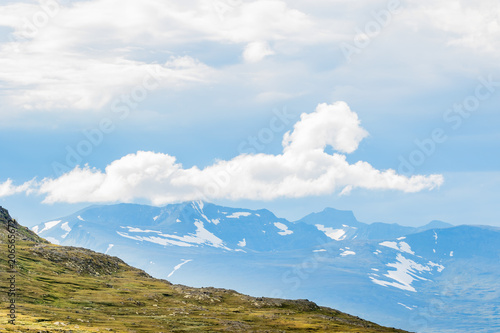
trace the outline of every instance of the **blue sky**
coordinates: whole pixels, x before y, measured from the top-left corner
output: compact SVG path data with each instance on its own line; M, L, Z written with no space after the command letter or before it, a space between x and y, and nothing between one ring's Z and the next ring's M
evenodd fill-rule
M500 226L500 213L496 207L500 199L500 74L498 58L500 39L500 4L494 1L334 1L222 0L218 1L47 0L2 2L0 13L0 203L28 226L98 203L132 202L159 205L197 198L231 206L270 209L278 215L293 220L327 207L352 210L362 222L382 221L418 226L436 218L455 224L487 224Z

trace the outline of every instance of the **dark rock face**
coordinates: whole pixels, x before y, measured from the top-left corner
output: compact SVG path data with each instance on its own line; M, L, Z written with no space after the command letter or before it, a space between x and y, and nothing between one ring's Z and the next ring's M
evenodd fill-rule
M14 219L10 215L7 209L0 206L0 243L4 243L6 238L8 224L12 228L16 228L16 235L18 240L29 241L37 243L49 243L45 239L41 238L28 228L21 225Z
M8 211L1 206L0 207L0 223L4 224L8 223L8 221L12 220L12 219Z

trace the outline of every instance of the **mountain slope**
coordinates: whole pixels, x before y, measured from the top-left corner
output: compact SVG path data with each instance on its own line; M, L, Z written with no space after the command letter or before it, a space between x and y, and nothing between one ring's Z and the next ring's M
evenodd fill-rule
M16 224L18 269L16 277L17 297L17 320L15 326L6 324L7 313L5 309L0 310L1 316L0 325L5 331L20 332L95 332L102 331L127 332L189 332L214 331L277 332L287 331L306 332L404 332L400 330L385 328L335 310L319 306L306 300L293 301L278 299L249 297L230 290L210 288L198 289L172 284L164 280L154 279L143 271L128 266L120 259L80 248L51 245L27 229ZM7 224L11 219L7 211L0 207L0 244L5 249L7 240ZM7 283L0 283L2 304L7 304ZM6 255L0 258L1 271L7 271Z

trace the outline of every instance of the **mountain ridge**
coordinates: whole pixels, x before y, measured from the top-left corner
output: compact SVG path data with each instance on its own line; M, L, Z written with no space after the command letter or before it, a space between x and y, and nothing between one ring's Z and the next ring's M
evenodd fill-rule
M124 332L153 332L182 331L186 332L219 331L280 332L284 329L296 331L361 332L405 332L397 329L386 328L339 311L319 306L307 300L287 300L261 297L256 298L240 294L232 290L212 288L197 289L180 285L172 285L169 281L155 279L141 270L126 265L121 259L81 248L59 246L50 244L26 228L16 223L17 246L17 268L17 321L15 326L8 326L5 319L0 322L6 331L21 332L35 331L66 332L96 332L100 330ZM0 243L6 244L7 239L7 224L14 222L5 209L0 206ZM7 301L6 292L2 292L2 302ZM1 257L0 266L7 266L6 261ZM0 283L0 290L4 291L8 286ZM2 319L7 317L2 309Z
M144 270L153 276L196 287L207 285L235 289L250 295L286 298L305 298L386 325L421 332L457 332L459 327L466 327L465 331L476 331L483 326L483 314L497 307L494 300L500 297L500 269L498 262L500 258L500 229L477 226L455 226L447 228L434 228L448 225L434 221L421 227L422 231L417 228L383 223L365 224L356 220L354 214L330 209L315 214L307 221L292 222L275 216L272 212L219 206L201 202L189 202L182 205L159 207L116 205L95 207L82 213L40 224L36 229L39 235L64 245L81 246L100 252L118 256L129 264ZM454 315L443 310L421 320L409 319L415 316L424 316L437 298L446 300L448 309L454 309ZM500 324L500 313L493 312L490 322ZM443 290L456 290L456 298L440 294ZM466 293L458 292L463 284L471 289ZM460 285L449 283L456 278L460 279ZM492 296L485 301L482 297L485 293ZM335 221L335 215L343 216L342 220ZM464 272L463 267L475 267ZM457 318L457 312L464 315ZM130 213L129 209L139 211Z

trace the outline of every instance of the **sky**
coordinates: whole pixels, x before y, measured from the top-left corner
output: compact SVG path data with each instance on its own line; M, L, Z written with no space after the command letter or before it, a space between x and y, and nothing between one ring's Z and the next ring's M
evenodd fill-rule
M186 0L50 0L30 1L6 0L0 6L0 204L27 227L72 213L89 205L128 202L160 206L190 200L203 200L223 205L255 209L266 208L292 221L327 207L353 211L359 221L397 223L416 227L436 219L455 224L484 224L500 226L500 63L500 2L493 0L464 1L438 0L328 0Z

